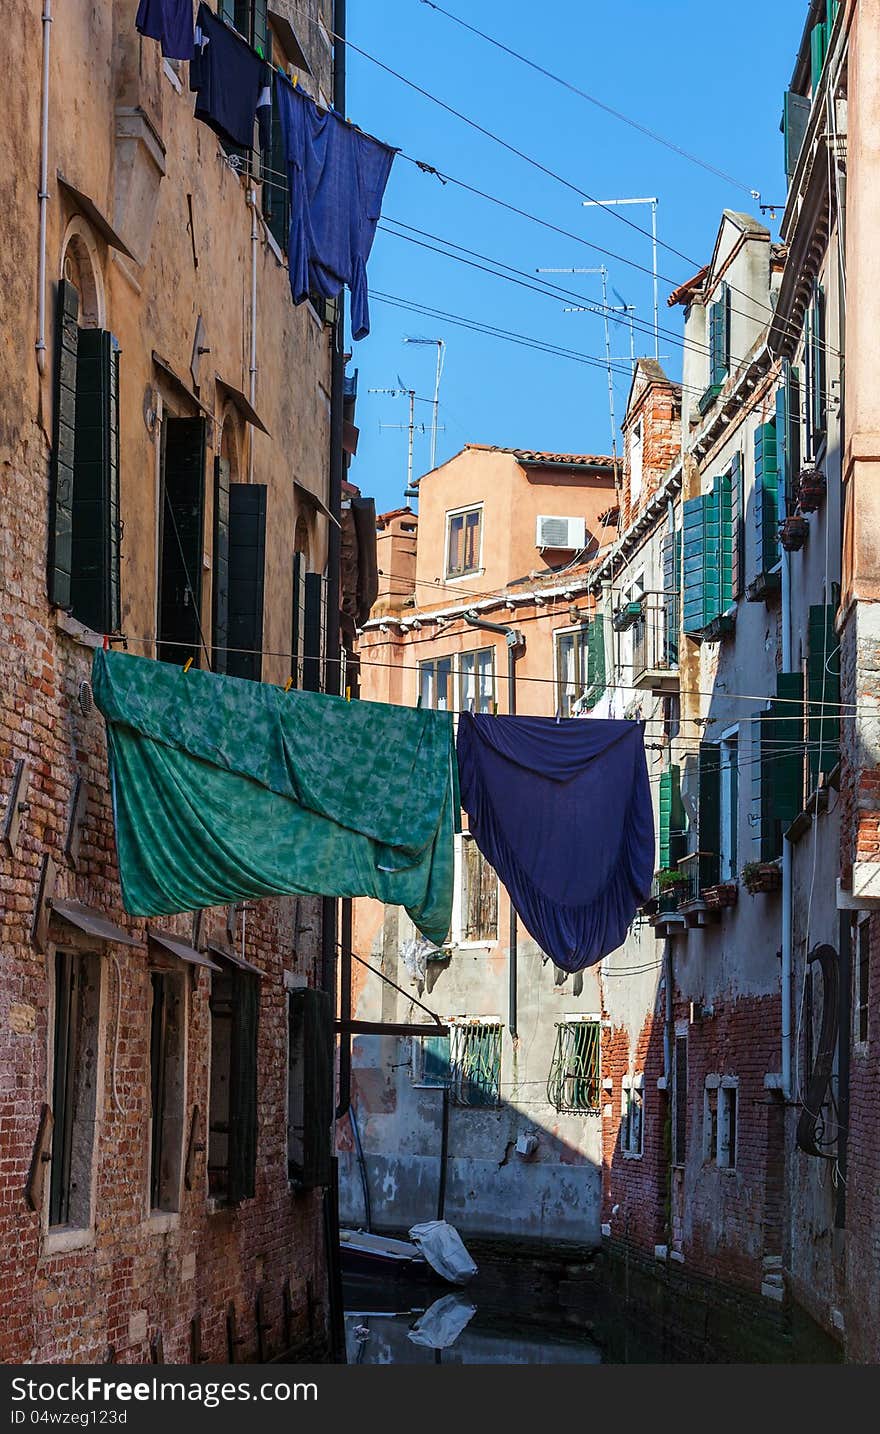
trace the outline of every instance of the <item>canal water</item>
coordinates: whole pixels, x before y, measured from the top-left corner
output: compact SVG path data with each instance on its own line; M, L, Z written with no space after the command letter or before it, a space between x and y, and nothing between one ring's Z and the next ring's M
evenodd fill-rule
M472 1249L480 1273L462 1290L447 1285L351 1274L344 1277L346 1354L349 1364L417 1364L784 1363L839 1363L839 1349L801 1311L732 1291L720 1292L672 1271L655 1272L648 1263L599 1255L581 1260L512 1256L508 1251Z

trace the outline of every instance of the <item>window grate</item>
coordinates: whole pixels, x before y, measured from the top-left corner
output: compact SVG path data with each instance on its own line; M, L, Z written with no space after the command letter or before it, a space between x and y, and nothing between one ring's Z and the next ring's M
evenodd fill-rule
M559 1111L599 1114L601 1097L600 1066L600 1048L601 1030L599 1021L568 1021L558 1022L555 1048L547 1087L548 1101Z
M501 1023L475 1021L455 1023L451 1029L450 1054L450 1086L454 1103L463 1106L494 1106L500 1104Z

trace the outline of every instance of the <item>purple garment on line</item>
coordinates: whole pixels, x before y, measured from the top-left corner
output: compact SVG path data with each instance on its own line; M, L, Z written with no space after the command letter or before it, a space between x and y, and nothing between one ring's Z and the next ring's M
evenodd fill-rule
M274 95L281 127L290 201L288 260L293 303L302 303L312 292L331 299L348 283L352 294L351 325L355 341L370 333L366 266L380 215L382 200L396 151L358 130L332 110L321 111L311 98L276 72Z
M621 944L638 908L650 895L654 866L654 820L644 746L643 722L513 717L463 713L459 720L457 747L462 804L478 847L496 871L527 930L558 967L572 973L595 963Z
M163 57L181 60L192 60L194 46L194 32L192 0L140 0L135 21L136 28L139 33L160 43Z

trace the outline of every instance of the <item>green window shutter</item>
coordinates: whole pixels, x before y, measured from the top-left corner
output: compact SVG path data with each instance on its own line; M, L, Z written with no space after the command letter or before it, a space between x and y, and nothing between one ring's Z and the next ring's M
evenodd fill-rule
M737 544L734 502L734 480L731 473L715 476L713 485L714 503L713 521L717 528L717 546L714 551L717 556L717 597L713 617L718 616L730 607L735 597L734 578Z
M230 461L217 455L215 462L214 497L212 608L213 667L216 672L224 674L227 670L229 635L229 516L230 494Z
M815 287L813 301L808 313L809 403L810 420L812 437L812 455L815 459L817 447L825 435L827 423L826 367L826 349L825 297L823 288L818 283Z
M784 96L782 128L784 139L784 166L786 176L789 180L794 173L803 144L809 119L811 104L809 99L789 90Z
M743 518L744 508L743 469L742 455L738 452L733 455L729 479L729 493L731 544L731 598L736 599L741 595L745 585L744 526Z
M774 420L756 427L754 438L755 486L754 490L757 572L766 574L775 566L779 558L778 531L778 478L776 424Z
M678 666L679 656L680 598L681 586L681 530L664 535L661 546L664 596L664 656L667 666L674 667Z
M768 711L756 713L758 760L753 768L758 780L757 802L760 815L760 860L774 860L782 853L783 833L803 808L803 706L804 686L802 673L779 673L777 677L777 700L771 702Z
M120 515L119 511L118 348L110 332L84 329L79 332L76 372L76 419L72 522L71 608L73 615L92 629L102 632L118 631L120 621L119 566Z
M259 55L268 62L271 62L271 49L269 39L268 12L268 0L252 0L252 24L251 43Z
M305 576L304 628L303 641L303 686L305 690L319 692L325 689L327 580L323 575L310 573Z
M303 669L305 626L306 560L302 551L293 555L291 634L291 676L295 687L299 688L303 687Z
M450 1036L427 1036L419 1038L422 1043L422 1078L420 1084L441 1088L449 1085L450 1077Z
M672 765L661 773L659 795L659 867L663 869L675 866L685 854L685 818L680 789L680 768L676 765Z
M282 251L287 252L289 240L290 212L289 192L286 174L286 162L280 118L273 96L270 150L264 154L263 212L268 228Z
M300 988L290 992L291 1040L294 1046L295 1068L302 1083L302 1124L301 1165L292 1172L300 1185L307 1189L329 1185L331 1177L331 1136L334 1112L334 1051L333 1018L330 998L325 992L308 988Z
M701 742L699 748L698 787L698 842L700 875L699 879L701 888L718 883L720 871L720 749L717 743Z
M260 978L250 973L236 970L234 976L234 991L231 1042L228 1189L228 1202L232 1204L254 1197L257 1141L257 1069Z
M267 485L235 483L230 485L229 598L229 651L227 665L227 674L258 681L262 679L262 662Z
M704 626L712 622L723 610L723 597L725 589L722 523L724 515L722 509L722 490L720 480L715 478L710 492L704 496L703 600L704 616Z
M826 21L822 21L812 28L810 39L811 61L811 86L814 96L819 84L827 52L828 26Z
M167 418L163 424L163 488L164 492L159 580L159 658L182 666L190 656L198 666L201 658L200 617L204 514L204 477L207 446L207 423L205 418Z
M816 605L809 608L807 672L807 730L810 788L814 791L818 785L820 773L827 777L839 760L840 646L834 623L834 606Z
M79 298L74 286L62 280L57 290L55 401L49 521L48 588L49 600L63 608L69 608L71 603L72 539L74 484L75 438Z
M707 605L705 573L707 510L710 506L711 495L704 495L683 501L682 508L682 582L683 628L686 633L696 634L702 631L712 619L707 614Z
M800 395L799 374L787 360L783 360L782 383L776 394L776 432L778 471L784 503L784 513L792 514L794 506L793 495L801 464L800 425Z
M670 866L670 834L672 791L672 768L668 768L661 773L659 787L659 832L658 851L659 869L665 869Z
M710 387L717 390L722 384L729 369L730 355L730 292L727 283L720 284L718 299L709 306Z
M242 7L242 0L218 0L218 15L227 23L239 29L238 21L241 17L238 13ZM247 33L245 29L241 29L242 34Z
M589 709L594 706L605 690L605 680L604 622L601 615L592 619L588 624L586 642L586 651L587 663L585 704Z

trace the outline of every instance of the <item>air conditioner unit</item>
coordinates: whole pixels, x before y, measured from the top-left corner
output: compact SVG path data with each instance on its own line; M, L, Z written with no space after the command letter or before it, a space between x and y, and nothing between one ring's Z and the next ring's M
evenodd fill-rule
M536 547L575 551L586 547L586 520L581 517L558 517L557 516L537 516Z

